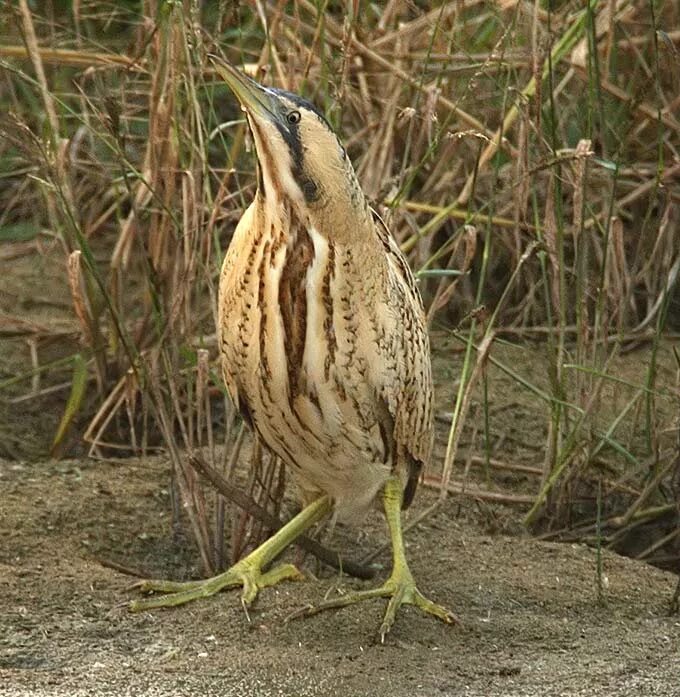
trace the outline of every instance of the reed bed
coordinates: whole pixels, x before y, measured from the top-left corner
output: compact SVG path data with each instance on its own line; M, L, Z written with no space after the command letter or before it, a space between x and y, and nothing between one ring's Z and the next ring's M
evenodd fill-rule
M57 385L63 398L61 421L53 436L52 453L63 456L84 438L90 457L128 457L162 449L171 463L176 513L184 511L206 574L222 567L271 529L271 516L280 517L286 476L282 464L251 442L225 396L216 361L215 292L220 263L236 223L254 191L254 159L241 113L209 67L208 53L219 53L263 81L302 93L322 108L345 142L366 192L384 216L420 278L445 395L440 400L438 458L424 482L448 496L507 506L538 535L608 546L668 567L680 568L678 401L679 356L672 342L680 323L680 153L680 8L670 0L589 0L545 3L469 0L428 4L294 1L290 3L82 2L57 6L20 0L4 9L0 22L0 256L6 260L46 257L57 267L70 302L65 317L37 322L4 306L0 327L4 340L22 346L29 368L0 381L8 399L38 399ZM497 437L513 404L507 392L517 393L536 419L527 436L536 448L527 452L504 448ZM220 480L240 486L249 499L237 505L210 483ZM42 359L47 344L62 347L57 360ZM39 381L49 371L49 388Z

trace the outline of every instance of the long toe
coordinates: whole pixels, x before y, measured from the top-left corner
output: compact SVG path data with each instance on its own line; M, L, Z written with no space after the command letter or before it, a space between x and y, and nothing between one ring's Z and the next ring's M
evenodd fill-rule
M417 607L422 611L448 624L452 624L458 621L456 616L446 608L430 600L422 594L412 582L398 583L395 586L395 591L390 600L380 628L380 634L381 642L384 643L386 635L389 633L396 619L397 610L403 605L408 604Z
M159 580L149 580L138 583L134 587L145 593L159 593L159 595L132 601L129 606L130 611L136 612L165 607L173 607L185 604L197 599L211 596L225 589L242 586L242 602L245 608L252 604L262 588L272 586L283 580L299 580L303 576L292 564L281 564L263 573L258 565L242 560L222 574L200 581L181 583Z
M200 581L194 581L182 583L162 580L146 580L136 584L135 588L146 594L151 594L151 597L131 601L128 608L134 612L144 611L164 607L172 607L179 606L200 598L208 597L224 589L242 585L242 580L235 571L236 567L232 567L228 571L213 577Z
M382 642L395 622L397 611L403 604L409 604L419 608L424 612L448 624L452 624L457 621L456 616L446 608L431 601L420 593L411 578L401 579L389 578L383 585L377 588L363 591L348 593L336 598L330 599L313 606L302 608L291 615L288 619L314 615L327 610L333 610L343 608L367 600L378 598L389 598L388 604L379 633Z

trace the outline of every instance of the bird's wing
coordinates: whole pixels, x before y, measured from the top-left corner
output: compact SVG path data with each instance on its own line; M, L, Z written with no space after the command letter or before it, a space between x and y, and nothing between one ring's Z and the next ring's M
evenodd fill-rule
M386 225L378 215L374 213L376 230L385 251L388 264L390 310L395 321L396 328L387 339L391 359L386 389L381 390L394 423L394 442L408 461L411 471L410 484L405 493L405 504L413 493L420 469L429 460L433 441L433 387L429 341L422 302L413 273Z
M255 281L250 272L252 260L248 258L255 248L250 230L258 223L254 218L257 209L252 203L244 213L235 230L221 268L220 276L218 310L218 331L223 381L232 402L247 423L252 426L251 411L239 382L239 376L244 373L248 354L248 343L253 332L252 315L248 310L253 293L252 285Z

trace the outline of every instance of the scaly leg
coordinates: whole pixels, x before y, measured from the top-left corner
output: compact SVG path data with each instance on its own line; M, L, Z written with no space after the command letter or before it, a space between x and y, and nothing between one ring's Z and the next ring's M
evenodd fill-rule
M302 579L302 574L292 564L281 564L267 571L263 571L282 551L300 535L330 512L332 505L329 497L323 496L305 508L256 549L223 573L204 580L181 583L161 580L146 580L134 585L144 593L161 593L165 595L133 601L129 606L131 611L140 611L163 607L170 607L184 604L200 598L207 597L227 588L242 586L242 603L246 609L255 599L260 589L273 585L284 579Z
M380 629L380 636L383 643L395 620L398 608L404 604L411 604L425 612L449 624L456 622L456 616L445 608L431 601L421 594L417 588L406 560L401 524L402 487L399 478L391 477L385 484L383 495L385 513L390 533L393 553L393 566L391 575L380 588L350 593L339 598L325 601L318 605L310 608L304 608L293 616L312 615L324 610L341 608L365 600L382 597L390 598Z

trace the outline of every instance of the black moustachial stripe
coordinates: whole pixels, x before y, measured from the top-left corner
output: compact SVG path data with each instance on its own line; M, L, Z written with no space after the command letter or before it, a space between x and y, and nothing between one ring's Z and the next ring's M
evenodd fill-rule
M293 163L292 174L301 189L306 201L310 203L318 199L319 191L317 184L304 173L304 153L302 148L299 130L297 123L288 123L284 124L276 120L276 126L289 149ZM330 125L320 110L310 102L292 93L275 88L268 88L276 95L284 98L298 107L313 113L332 131Z

